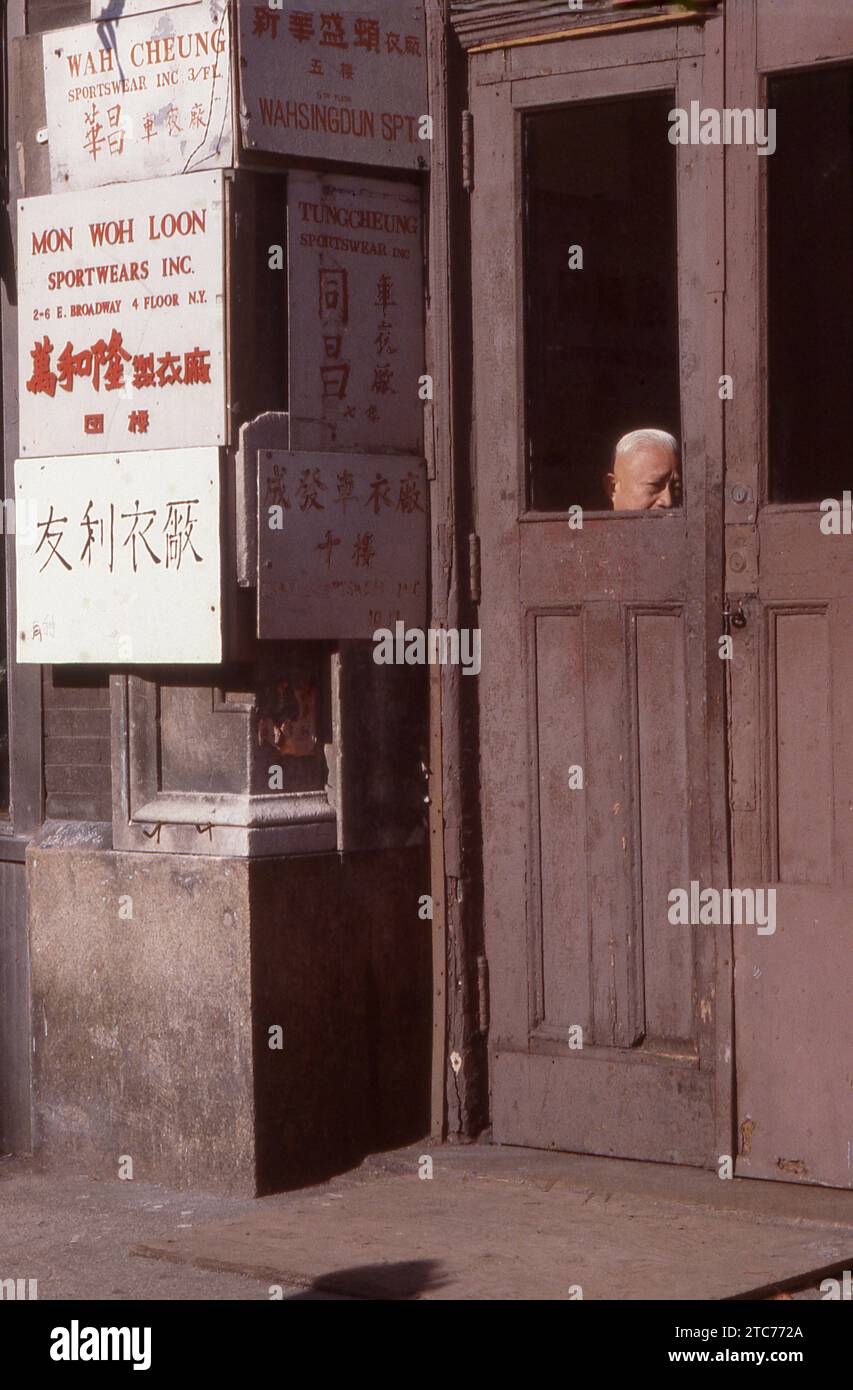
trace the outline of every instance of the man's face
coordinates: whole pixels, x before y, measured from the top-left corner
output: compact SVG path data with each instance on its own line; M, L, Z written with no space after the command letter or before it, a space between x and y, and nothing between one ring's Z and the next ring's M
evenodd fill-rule
M616 459L613 472L607 475L613 510L637 510L668 509L680 505L681 483L678 459L665 445L643 444Z

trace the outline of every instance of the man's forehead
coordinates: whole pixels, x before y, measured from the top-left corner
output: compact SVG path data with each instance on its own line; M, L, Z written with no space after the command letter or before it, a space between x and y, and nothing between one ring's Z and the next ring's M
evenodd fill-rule
M674 451L664 444L643 444L636 446L627 452L618 456L615 462L615 469L622 467L633 472L658 472L665 475L677 467L678 461Z

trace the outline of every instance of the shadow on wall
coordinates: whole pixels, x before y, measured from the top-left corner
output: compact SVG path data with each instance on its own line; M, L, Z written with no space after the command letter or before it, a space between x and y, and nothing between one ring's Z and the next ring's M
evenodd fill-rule
M256 864L252 882L252 961L257 1189L259 1195L319 1182L353 1167L369 1154L413 1143L429 1133L432 1005L431 968L431 923L418 918L418 896L429 891L427 856L422 848L405 848L343 857L325 855ZM281 1047L270 1047L272 1028L282 1028Z

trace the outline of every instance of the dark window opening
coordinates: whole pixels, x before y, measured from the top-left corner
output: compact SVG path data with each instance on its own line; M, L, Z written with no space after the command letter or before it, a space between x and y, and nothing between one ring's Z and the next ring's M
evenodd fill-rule
M776 77L769 82L768 106L776 111L776 151L767 157L768 197L768 373L769 501L789 504L841 497L842 489L851 487L850 441L853 428L853 69L844 68Z
M26 12L27 20L27 33L32 34L45 32L89 21L90 17L90 8L88 0L27 0ZM121 5L114 7L117 16L121 11Z
M268 412L282 412L288 409L287 355L287 273L272 253L280 247L283 257L287 239L287 187L283 175L243 171L234 184L235 217L232 256L233 325L231 339L231 361L235 427Z
M525 117L525 342L528 505L535 510L564 510L573 505L605 511L609 505L605 482L617 440L635 429L660 429L680 439L677 264L676 150L668 138L672 93L576 105ZM582 268L570 268L579 261L573 246L582 249Z

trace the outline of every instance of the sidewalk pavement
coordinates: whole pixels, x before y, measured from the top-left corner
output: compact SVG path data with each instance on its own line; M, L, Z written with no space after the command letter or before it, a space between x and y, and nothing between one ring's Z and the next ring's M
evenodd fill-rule
M250 1201L171 1192L136 1182L98 1182L81 1173L45 1171L29 1160L0 1162L0 1278L37 1279L39 1299L193 1300L389 1298L438 1300L703 1299L766 1297L818 1298L821 1279L853 1267L853 1192L753 1180L721 1181L711 1172L492 1146L439 1146L427 1143L371 1159L358 1169L319 1187Z

